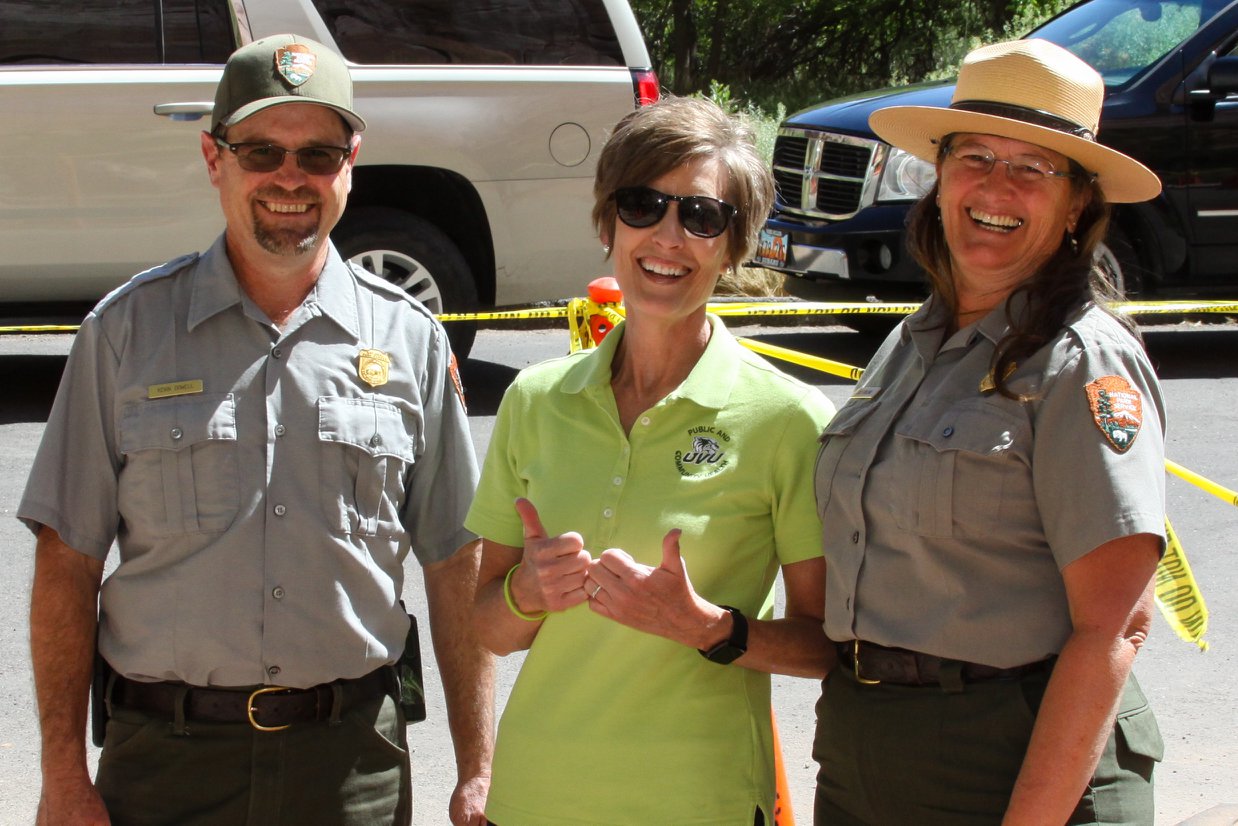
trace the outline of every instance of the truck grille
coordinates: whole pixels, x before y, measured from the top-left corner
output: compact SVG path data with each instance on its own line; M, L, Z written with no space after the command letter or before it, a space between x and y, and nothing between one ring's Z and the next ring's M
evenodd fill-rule
M854 216L860 209L873 203L877 179L876 172L884 158L886 146L879 141L838 134L793 128L779 129L773 156L773 171L780 206L788 213L806 217L830 220L843 220Z

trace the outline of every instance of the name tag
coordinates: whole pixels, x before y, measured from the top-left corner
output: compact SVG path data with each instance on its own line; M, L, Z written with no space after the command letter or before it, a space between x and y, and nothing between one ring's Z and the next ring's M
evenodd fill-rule
M181 381L152 385L148 387L148 398L153 399L203 393L203 380L185 380Z

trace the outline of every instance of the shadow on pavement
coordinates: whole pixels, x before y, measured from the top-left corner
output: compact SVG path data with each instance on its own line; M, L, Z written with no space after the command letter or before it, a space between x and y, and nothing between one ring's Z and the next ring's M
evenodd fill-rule
M469 416L491 416L495 415L503 395L518 373L516 368L505 365L470 358L464 361L460 369Z
M4 389L0 397L0 424L46 422L68 357L61 355L7 355L0 358L0 388Z

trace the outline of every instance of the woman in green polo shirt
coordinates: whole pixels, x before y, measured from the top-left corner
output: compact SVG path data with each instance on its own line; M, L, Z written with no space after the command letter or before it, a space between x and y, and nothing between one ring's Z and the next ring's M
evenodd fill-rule
M769 672L821 677L834 656L821 630L825 573L811 480L818 436L833 410L824 396L743 349L705 308L722 272L746 260L770 203L773 185L745 127L705 100L668 99L634 113L619 124L598 160L593 219L624 295L626 318L596 349L529 368L519 376L502 401L478 493L465 525L485 539L474 623L484 642L500 654L529 649L500 724L486 817L500 826L685 823L736 826L773 822L774 788ZM772 619L773 583L781 569L786 589L785 617Z

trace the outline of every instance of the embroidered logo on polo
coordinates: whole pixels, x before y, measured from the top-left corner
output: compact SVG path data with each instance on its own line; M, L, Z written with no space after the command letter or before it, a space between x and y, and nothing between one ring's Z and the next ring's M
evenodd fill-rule
M1118 376L1103 376L1086 385L1085 389L1093 419L1112 447L1120 453L1125 453L1134 443L1142 424L1142 396L1125 378Z
M293 87L298 87L310 79L316 70L316 56L307 45L293 43L277 49L274 56L276 72Z
M676 450L674 456L676 467L682 476L694 478L707 478L720 472L729 465L728 450L732 437L726 432L713 426L703 425L691 428L685 433L685 440L688 446L686 450Z

